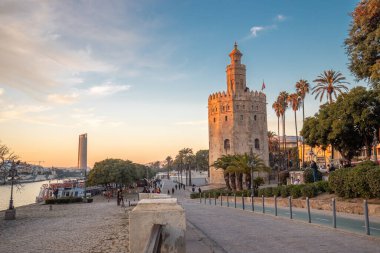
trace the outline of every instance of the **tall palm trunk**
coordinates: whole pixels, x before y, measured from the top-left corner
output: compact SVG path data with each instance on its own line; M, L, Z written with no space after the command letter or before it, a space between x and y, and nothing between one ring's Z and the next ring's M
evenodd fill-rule
M226 185L226 186L228 190L231 190L230 179L230 173L226 172L224 172L224 178Z
M304 138L302 138L302 165L304 168L305 158L305 145ZM304 125L305 116L304 103L304 99L302 100L303 114L303 127Z
M295 119L295 123L296 137L296 143L297 147L296 154L296 167L298 170L299 166L299 152L298 137L297 121L296 113L296 109L294 112Z
M249 173L245 173L246 178L245 176L247 190L251 189L251 174Z
M233 191L236 191L236 174L234 173L229 173L230 177L230 181L231 185Z
M277 137L278 141L278 146L279 150L277 151L280 151L280 126L279 121L280 117L278 115L277 119L278 117L278 133L277 131L278 135L278 139Z

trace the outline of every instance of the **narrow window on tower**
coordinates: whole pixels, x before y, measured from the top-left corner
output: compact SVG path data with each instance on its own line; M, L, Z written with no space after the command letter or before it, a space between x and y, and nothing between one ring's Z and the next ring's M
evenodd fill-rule
M229 120L228 119L227 115L226 117L225 115L225 121Z
M260 149L259 139L255 139L255 149Z
M226 110L225 109L224 105L222 108L222 111Z
M254 116L254 121L256 121L257 120L257 116L255 114Z
M240 115L240 120L243 121L243 115Z
M245 109L245 105L243 105L243 111Z
M230 140L229 139L225 139L224 142L224 147L226 153L230 148Z
M213 118L214 124L216 122L216 118L214 116L214 120Z

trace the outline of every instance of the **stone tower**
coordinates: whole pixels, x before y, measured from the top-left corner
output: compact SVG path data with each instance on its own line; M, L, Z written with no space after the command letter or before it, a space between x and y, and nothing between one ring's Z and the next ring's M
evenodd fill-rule
M241 63L242 54L238 49L236 42L234 48L230 54L231 62L226 68L227 80L227 91L219 92L209 95L208 101L209 148L210 182L217 184L225 184L223 170L212 167L213 162L223 155L232 154L243 154L252 152L259 155L264 161L268 165L269 156L267 130L266 95L262 92L250 91L246 84L246 69L245 65Z

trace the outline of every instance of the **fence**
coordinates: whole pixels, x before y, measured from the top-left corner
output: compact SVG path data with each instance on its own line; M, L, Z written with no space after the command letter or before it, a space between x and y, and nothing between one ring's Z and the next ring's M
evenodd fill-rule
M287 217L290 219L302 220L307 222L321 225L330 226L334 228L338 228L355 232L364 233L368 235L380 236L380 222L372 222L370 227L370 222L368 208L368 200L363 200L363 216L355 215L355 218L349 217L347 214L338 216L336 210L336 202L335 198L331 199L330 208L331 206L331 211L311 210L309 198L305 198L305 208L294 208L292 204L292 197L288 197L287 206L278 207L278 197L272 197L273 201L271 205L267 204L268 199L263 196L259 198L249 197L244 196L239 197L235 194L231 195L220 195L219 197L216 195L211 196L210 193L204 193L200 195L200 204L210 205L214 204L216 206L227 207L251 211L252 212L262 212L262 213L276 216ZM250 202L250 206L246 204ZM219 198L219 204L217 204Z

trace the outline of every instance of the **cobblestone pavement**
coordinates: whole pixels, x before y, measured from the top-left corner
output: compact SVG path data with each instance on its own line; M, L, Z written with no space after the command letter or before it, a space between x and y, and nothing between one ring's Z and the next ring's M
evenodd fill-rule
M0 212L0 252L18 253L31 252L61 253L66 252L85 253L108 252L115 253L128 252L128 210L117 206L115 198L109 202L100 196L96 196L93 203L85 204L53 205L53 210L49 211L49 205L34 205L17 208L16 220L12 221L7 221L3 220L4 212Z
M198 200L191 200L187 197L190 192L181 190L175 192L174 197L178 197L186 212L187 223L200 234L198 242L194 240L189 242L198 244L202 243L207 245L213 252L234 253L267 252L338 252L346 253L367 252L379 252L380 242L378 238L363 236L297 221L265 215L248 211L239 210L232 208L200 204ZM172 183L166 180L165 186L171 189Z

